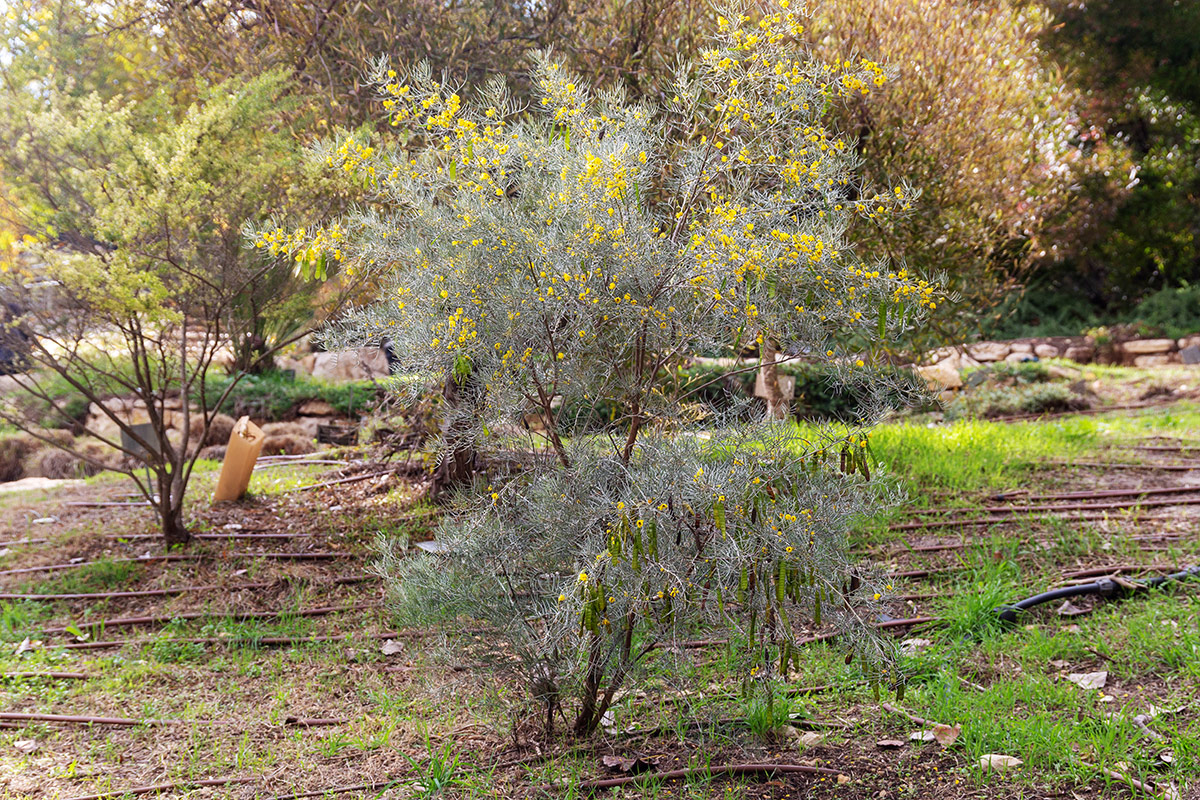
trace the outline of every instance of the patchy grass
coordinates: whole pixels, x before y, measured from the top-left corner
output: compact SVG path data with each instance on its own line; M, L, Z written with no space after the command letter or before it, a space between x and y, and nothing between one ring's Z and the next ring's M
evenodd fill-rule
M897 632L906 693L893 703L921 717L962 727L952 747L909 740L922 726L881 710L859 668L837 641L806 646L787 682L774 685L770 704L761 690L745 696L730 645L655 653L638 682L615 704L611 730L588 743L545 738L522 682L492 671L477 652L446 649L436 634L402 637L400 653L385 656L375 635L389 627L387 615L375 609L324 616L237 620L230 612L300 609L378 600L378 583L332 585L330 578L367 570L373 537L418 540L427 535L435 508L412 506L412 486L373 486L374 480L287 495L280 489L322 480L320 470L287 468L259 474L254 497L238 505L192 508L196 528L216 532L235 522L246 529L316 534L280 543L196 543L205 561L144 565L113 561L146 550L145 541L101 544L98 534L144 529L145 520L128 511L64 515L47 550L15 550L8 560L88 558L98 563L50 576L12 576L2 589L64 592L266 582L270 588L112 601L103 605L0 600L0 668L5 672L81 671L89 679L6 678L1 685L3 710L184 720L167 726L89 727L36 722L0 731L0 798L48 800L162 782L245 776L255 783L197 790L195 797L242 798L372 783L375 788L346 792L339 797L582 798L581 780L616 775L601 764L602 755L639 756L662 770L761 761L809 762L838 769L848 780L787 776L731 779L707 776L626 787L597 797L646 798L998 798L1121 797L1128 791L1103 773L1104 767L1194 793L1200 773L1200 582L1118 600L1078 599L1079 616L1060 616L1055 605L1036 608L1012 627L999 624L994 609L1052 586L1070 569L1117 563L1196 563L1200 553L1190 508L1114 510L1106 521L1068 522L1030 513L1013 522L975 528L893 531L880 522L854 538L854 547L877 555L886 571L930 569L929 575L895 583L891 617L936 616L941 623ZM913 422L884 426L872 440L876 453L919 504L977 508L999 489L1074 490L1120 481L1187 481L1186 472L1143 476L1069 467L1046 468L1043 462L1134 458L1125 447L1151 434L1200 441L1200 410L1177 404L1144 416L1106 415L1012 424L964 420L930 427ZM93 639L130 639L134 645L99 652L65 648L72 636L38 634L47 627L114 617L202 612L207 617L93 631ZM356 559L309 563L272 561L261 552L291 550L350 551ZM1000 776L980 771L979 757L992 753L1019 757L1025 766ZM1080 689L1066 674L1107 671L1103 689ZM271 647L267 638L345 635L341 640ZM18 502L32 514L59 502L51 494ZM1155 741L1133 719L1163 709L1146 724L1164 739ZM336 723L303 728L288 719L329 718ZM15 646L27 636L44 643L18 655ZM86 487L97 495L121 491L119 483ZM12 744L31 739L38 749L25 755ZM197 486L216 479L209 469Z

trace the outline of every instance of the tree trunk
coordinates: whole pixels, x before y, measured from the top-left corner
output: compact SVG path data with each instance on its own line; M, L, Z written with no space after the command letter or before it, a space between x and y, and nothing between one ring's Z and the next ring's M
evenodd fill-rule
M767 411L767 417L772 420L781 421L787 419L790 409L780 386L778 368L776 363L777 352L771 340L764 335L761 351L762 366L761 370L764 387L766 391Z
M192 537L184 522L183 515L183 498L182 485L175 486L183 482L173 480L173 476L164 470L157 476L158 487L157 508L164 540L168 547L187 544Z
M454 412L463 401L462 388L453 374L447 376L443 389L443 396L447 411L447 419L442 425L442 434L447 446L434 472L429 497L435 502L446 502L455 490L470 486L477 471L481 468L480 459L469 439L454 418Z

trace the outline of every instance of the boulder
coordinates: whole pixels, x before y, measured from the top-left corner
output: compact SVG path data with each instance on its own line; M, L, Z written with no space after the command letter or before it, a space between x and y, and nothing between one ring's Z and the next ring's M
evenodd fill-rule
M1165 353L1156 353L1154 354L1138 355L1134 357L1133 362L1134 366L1141 367L1152 367L1165 365L1170 363L1170 355Z
M1039 343L1034 348L1034 353L1040 359L1055 358L1059 356L1059 348L1054 345L1047 343Z
M314 354L310 371L313 377L333 381L363 380L373 378L386 377L390 374L384 352L379 348L359 348L335 351L331 351Z
M312 417L324 417L339 416L339 411L326 401L320 399L310 399L301 405L297 411L298 415Z
M929 388L934 391L960 388L964 385L958 370L943 362L935 365L918 367L917 371L925 380Z
M1179 352L1180 362L1184 364L1191 365L1200 364L1200 344L1193 344L1183 348Z
M1032 343L1028 342L1012 342L1010 345L1010 353L1032 354L1034 351L1034 347Z
M994 362L1003 360L1011 351L1008 344L1000 342L982 342L971 345L967 347L967 353L973 358L981 362Z
M1171 339L1141 339L1123 342L1119 346L1122 353L1136 356L1168 353L1175 349L1175 341Z
M1005 362L1012 363L1021 363L1029 361L1035 361L1038 359L1030 352L1011 352L1004 359Z
M1192 334L1179 339L1178 339L1176 343L1179 350L1183 350L1193 346L1200 347L1200 334Z

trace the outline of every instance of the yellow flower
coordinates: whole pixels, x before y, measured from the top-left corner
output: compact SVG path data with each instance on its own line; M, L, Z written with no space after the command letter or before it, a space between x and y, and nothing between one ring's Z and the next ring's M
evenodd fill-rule
M581 583L586 583L588 580L588 575L585 571L581 571L578 577L577 581Z

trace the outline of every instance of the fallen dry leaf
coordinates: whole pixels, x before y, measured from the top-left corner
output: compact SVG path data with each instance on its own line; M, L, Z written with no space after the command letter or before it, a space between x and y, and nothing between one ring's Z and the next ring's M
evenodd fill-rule
M1065 676L1067 680L1079 686L1084 689L1099 689L1105 687L1107 680L1108 671L1100 671L1088 673L1072 673Z
M961 733L961 727L942 724L935 724L931 732L936 741L944 747L950 747L957 739Z
M932 731L925 730L915 731L908 736L911 741L930 742L935 741L935 737Z
M403 652L404 648L400 642L392 639L389 639L384 641L381 647L381 653L386 656L396 655Z
M900 652L906 656L912 656L932 644L931 640L920 638L909 638L901 641L899 646Z
M805 732L798 737L799 742L806 747L815 745L823 741L824 737L822 734L810 731L809 732Z
M996 754L985 754L981 758L979 763L982 770L986 772L992 771L1001 772L1019 767L1023 764L1022 760L1012 756Z
M654 760L641 758L640 756L624 757L613 755L604 755L601 760L604 766L611 770L630 774L634 774L654 768L658 763Z
M1077 616L1089 613L1089 609L1085 609L1074 605L1068 599L1057 610L1057 615L1070 617Z
M841 785L849 783L851 780L849 777L843 774L838 774L836 780L837 784Z
M13 746L22 753L30 754L37 750L38 746L36 741L31 739L19 739L13 742Z
M903 747L905 743L903 741L891 739L877 740L877 746L881 748L898 748Z

